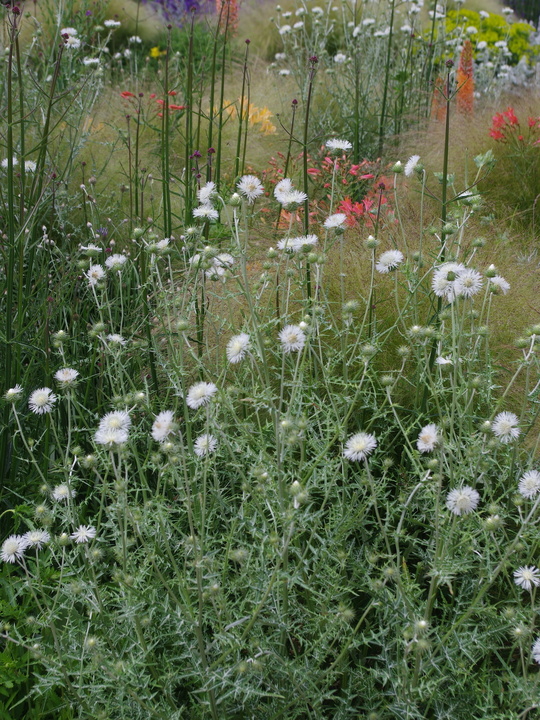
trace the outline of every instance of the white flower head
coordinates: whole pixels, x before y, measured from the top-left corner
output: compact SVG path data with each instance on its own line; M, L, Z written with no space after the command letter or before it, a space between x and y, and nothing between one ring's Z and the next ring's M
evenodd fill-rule
M287 24L283 24L279 29L279 33L280 35L284 35L289 34L292 30L291 26Z
M70 488L67 484L63 483L54 487L52 494L53 499L59 502L65 501L71 498L75 497L75 491Z
M396 268L404 260L404 256L402 252L398 250L390 250L381 254L375 266L378 272L385 274Z
M254 202L256 198L264 193L264 189L260 180L255 175L244 175L237 184L238 192L246 198L250 204Z
M278 201L278 202L282 203L283 199L294 189L292 181L288 178L284 178L277 183L274 189L274 195Z
M434 271L432 281L432 288L434 293L439 297L445 298L451 303L456 297L455 283L460 273L465 270L465 266L460 263L453 262L449 262L437 267Z
M217 211L212 205L208 204L201 204L198 208L193 209L193 217L201 219L206 221L213 220L217 220L219 217L218 209Z
M525 566L519 568L513 573L515 584L529 591L530 591L534 585L536 587L540 585L540 572L536 566Z
M164 442L167 438L174 430L174 415L172 411L163 411L157 415L153 424L151 433L154 440L158 442Z
M457 488L449 492L447 496L446 505L449 510L456 515L460 516L473 512L479 504L480 496L478 492L469 486L464 486L461 488Z
M106 336L106 340L110 343L114 345L116 345L125 346L127 341L120 334L114 333L113 334L109 334Z
M197 409L208 404L217 392L217 387L214 383L204 382L200 382L191 386L186 397L186 404L192 409Z
M22 538L24 542L26 547L36 548L38 550L42 549L43 545L44 545L50 542L50 535L48 531L44 530L34 530L28 532L24 534Z
M435 424L427 424L420 432L417 442L417 447L420 452L424 453L433 451L440 442L440 432L438 426Z
M518 438L520 434L520 430L518 426L518 418L514 413L508 412L502 412L495 417L491 427L494 434L502 444L507 444Z
M342 213L336 213L331 215L324 221L323 226L327 229L331 229L342 228L347 218L346 214Z
M57 399L56 395L52 391L50 388L45 387L34 391L29 398L28 404L31 411L36 414L45 414L51 412Z
M489 279L491 283L494 287L496 291L506 295L510 288L510 284L502 277L497 275Z
M92 526L81 525L69 536L77 543L88 543L92 539L96 538L96 529Z
M66 48L71 49L79 49L81 45L81 41L77 38L78 37L70 36L66 39L64 45L65 43Z
M250 336L246 333L242 333L232 337L227 344L226 351L227 358L231 364L237 364L243 360L250 346Z
M24 162L24 166L25 172L30 173L34 173L36 170L37 166L36 162L35 162L31 160L27 160Z
M22 558L26 547L23 537L18 535L11 535L3 542L0 557L3 562L14 563Z
M283 353L298 352L303 349L306 339L305 334L300 326L296 325L287 325L279 332L279 337L282 347Z
M365 460L373 451L377 446L377 441L374 435L367 433L361 432L352 436L347 440L343 454L345 458L354 461L358 461Z
M128 441L128 431L124 429L98 428L94 437L96 443L105 447L112 449L124 444Z
M532 656L535 661L536 662L540 664L540 638L538 638L535 642L532 647Z
M4 395L5 400L9 402L14 402L20 398L23 392L23 388L17 383L13 388L9 388Z
M91 265L85 275L90 286L96 286L100 280L102 280L106 275L105 269L99 264Z
M412 155L405 164L404 168L404 172L405 176L410 177L413 173L417 166L420 160L420 155Z
M3 169L7 169L9 165L9 161L8 158L4 158L1 162L1 165ZM18 159L14 156L13 155L12 162L13 166L17 166L18 164Z
M540 472L536 470L531 470L524 473L519 482L518 489L519 493L526 499L530 499L537 495L540 490Z
M73 37L77 35L78 33L77 29L76 29L72 27L65 27L67 28L62 28L60 32L61 35L68 35L69 37Z
M108 269L115 271L121 271L123 267L127 260L127 258L125 255L117 253L112 255L105 260L105 264Z
M218 444L217 440L213 435L209 434L203 434L196 439L194 443L194 451L197 456L202 457L209 454L213 453L216 449Z
M77 370L70 368L63 368L55 372L54 377L62 386L68 386L74 384L79 374Z
M142 44L142 39L138 36L131 36L128 40L129 43L132 44Z
M116 410L118 411L111 411L102 417L99 424L99 429L104 430L121 430L128 431L131 426L131 419L127 411Z
M294 253L297 253L301 251L306 247L311 247L317 244L318 240L317 236L313 234L309 234L309 235L290 238L285 238L278 241L277 246L280 249Z
M456 296L461 296L469 298L478 293L481 289L483 285L483 280L482 276L479 272L469 268L466 268L459 272L454 285L454 292Z
M341 52L338 52L334 57L333 59L334 63L338 64L342 64L346 62L347 58L347 55Z
M117 28L121 26L121 22L111 19L107 20L105 20L103 24L107 28Z
M331 151L338 153L343 153L351 150L353 146L349 141L335 138L326 141L325 146Z
M197 196L201 204L209 204L216 191L216 187L214 182L209 181L197 191Z
M99 66L100 62L99 58L88 57L84 57L82 61L84 65L88 67L95 66Z

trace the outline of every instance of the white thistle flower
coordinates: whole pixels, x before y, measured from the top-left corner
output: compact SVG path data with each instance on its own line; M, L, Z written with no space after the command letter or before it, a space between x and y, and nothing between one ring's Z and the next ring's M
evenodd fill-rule
M78 32L75 28L71 27L61 28L60 33L62 35L67 35L71 37L77 36Z
M478 492L469 486L463 486L462 488L458 488L453 490L448 493L446 503L447 508L453 513L458 516L468 514L475 510L478 505L480 498L480 496Z
M518 489L519 493L526 499L530 499L537 495L540 490L540 472L536 470L531 470L524 473L519 482Z
M264 189L260 180L256 176L250 175L244 175L237 184L238 192L245 197L246 197L250 204L254 202L256 198L264 193Z
M352 461L358 461L365 460L373 451L377 446L377 441L374 435L368 433L360 432L350 437L346 443L343 453L344 457Z
M194 451L197 456L202 457L209 454L213 453L216 449L218 444L217 440L213 435L209 434L203 434L196 439L194 443Z
M45 530L35 530L25 533L22 537L25 544L25 548L30 547L36 548L38 550L42 549L43 545L44 545L50 542L50 534Z
M197 196L200 204L209 204L216 191L216 187L214 182L209 181L197 191Z
M412 155L405 164L404 169L404 173L406 177L411 177L420 160L420 155Z
M209 204L203 204L193 210L193 217L205 220L216 220L220 217L218 211Z
M22 536L16 535L11 535L3 542L0 557L3 562L14 563L23 557L24 552L26 545Z
M106 340L110 343L117 345L125 346L127 341L120 334L114 333L113 334L109 334L106 336Z
M99 429L104 430L123 430L127 432L131 426L131 419L129 415L126 411L112 411L102 417L99 424Z
M530 591L534 585L536 587L540 585L540 572L536 566L525 566L519 568L513 573L515 584L526 590Z
M55 372L54 377L62 386L68 386L74 384L79 374L77 370L70 368L63 368Z
M67 49L79 49L81 46L81 40L73 36L69 36L65 41L64 43Z
M207 382L200 382L191 386L186 397L186 404L192 409L197 409L208 404L217 392L217 387L215 384Z
M105 264L108 269L115 271L121 271L124 265L127 261L127 257L122 254L117 253L112 255L105 260Z
M404 260L404 256L402 252L398 250L390 250L381 254L375 266L378 272L385 274L396 268Z
M242 333L232 337L229 341L226 348L226 354L230 363L237 364L243 360L250 346L250 336L246 333Z
M110 19L103 22L104 26L108 28L117 28L121 26L121 23L122 22Z
M34 173L36 170L37 166L36 162L29 160L28 160L24 162L24 164L25 172L30 173Z
M90 286L96 286L100 280L102 280L106 275L105 269L99 264L96 264L91 266L85 274L85 278L86 277Z
M65 501L71 498L75 497L75 491L69 488L67 484L63 483L54 487L52 494L53 499L59 502Z
M304 247L312 247L316 245L318 241L318 237L313 234L309 234L309 235L290 238L285 238L278 241L277 246L279 249L296 253L302 251Z
M342 213L336 213L331 215L324 221L323 226L327 229L334 229L343 227L344 224L347 218L346 214Z
M433 451L440 442L441 438L440 439L439 429L436 424L427 424L420 432L417 442L417 447L420 452L424 453Z
M88 543L89 539L94 539L96 536L96 529L92 526L81 525L69 536L77 543Z
M514 413L508 412L502 412L495 417L491 427L494 434L502 444L507 444L518 438L520 434L520 430L518 426L518 418Z
M466 268L459 272L459 273L454 284L454 292L456 296L461 296L469 298L478 293L481 289L483 285L483 279L480 273L470 268Z
M325 146L330 150L334 152L344 153L351 150L353 146L349 141L335 138L326 141Z
M306 339L305 333L303 331L298 325L288 325L280 331L279 336L283 352L287 353L294 352L298 352L303 349Z
M164 442L174 429L174 415L172 411L163 411L157 415L152 426L152 438L158 442Z
M8 389L4 395L5 400L9 402L14 402L19 399L23 392L23 388L18 383L12 388Z
M51 389L45 387L34 391L29 398L28 404L31 411L36 414L43 414L51 412L57 399Z
M111 449L124 444L128 441L128 431L124 429L100 428L96 432L94 437L96 444L102 445Z
M497 275L489 279L491 283L495 288L496 290L500 292L505 296L510 289L510 284L502 277Z
M540 638L538 638L535 642L532 647L532 656L535 661L536 662L540 664Z

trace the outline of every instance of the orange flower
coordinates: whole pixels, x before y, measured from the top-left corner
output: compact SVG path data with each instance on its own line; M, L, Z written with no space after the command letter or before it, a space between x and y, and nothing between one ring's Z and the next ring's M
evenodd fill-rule
M238 4L238 0L216 0L216 8L219 19L219 28L223 33L227 26L234 34L238 27L238 12L239 8Z

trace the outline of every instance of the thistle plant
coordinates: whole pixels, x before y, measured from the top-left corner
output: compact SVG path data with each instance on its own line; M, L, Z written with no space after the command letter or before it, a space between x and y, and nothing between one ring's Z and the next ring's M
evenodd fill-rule
M484 218L478 184L492 165L490 153L475 157L475 176L462 177L452 170L450 120L454 99L450 66L444 91L447 128L442 167L434 174L418 154L397 163L374 201L369 227L350 223L341 208L350 189L340 181L358 147L347 134L322 137L330 162L320 188L306 161L316 109L308 94L293 106L285 175L273 186L249 165L250 147L240 111L240 132L227 147L222 124L224 80L216 65L226 41L217 43L210 76L219 107L205 116L194 70L194 31L190 28L190 50L179 79L172 56L162 66L159 104L133 83L118 101L134 109L128 128L120 103L118 117L126 191L116 200L102 176L68 152L64 186L52 182L51 149L59 168L64 145L20 110L17 82L26 91L14 44L4 69L12 78L6 97L6 166L13 200L18 182L28 194L30 178L16 176L29 151L21 152L21 120L27 149L35 132L40 148L30 197L3 212L6 270L0 296L6 324L3 463L9 477L1 500L2 658L12 693L1 700L9 717L116 718L395 718L523 718L538 705L536 677L540 651L536 598L539 584L537 529L540 502L538 325L531 321L512 351L496 346L498 309L512 302L516 289L493 264L475 229ZM50 116L69 125L69 110L52 86ZM303 146L297 176L290 174L293 143ZM170 113L181 86L185 116ZM20 305L18 281L37 299ZM155 166L146 167L146 139L153 143ZM413 203L417 222L411 231L405 211ZM394 212L381 210L388 195Z

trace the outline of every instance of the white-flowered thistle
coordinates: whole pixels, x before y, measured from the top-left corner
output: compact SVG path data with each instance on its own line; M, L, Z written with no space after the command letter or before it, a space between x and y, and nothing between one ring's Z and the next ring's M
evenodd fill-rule
M65 47L72 50L81 48L81 40L78 38L74 36L69 36L64 41Z
M535 642L532 647L532 656L534 660L536 663L540 664L540 638L538 638Z
M111 344L116 345L125 346L127 341L126 341L124 337L117 333L113 333L106 336L106 340Z
M469 298L475 295L482 289L483 283L482 275L477 271L470 268L465 268L459 272L454 284L454 295Z
M69 537L77 543L88 543L92 539L96 538L96 529L92 526L80 525Z
M121 271L124 265L127 261L127 257L122 254L117 253L112 255L105 260L105 264L107 268L113 271Z
M175 424L173 411L167 411L163 411L156 416L153 424L151 433L154 440L161 443L165 441L174 430L174 426Z
M323 224L326 229L335 229L342 228L345 223L347 218L346 214L342 213L336 213L327 217Z
M99 282L105 278L106 274L105 270L100 264L95 264L90 266L85 275L88 281L88 284L92 287L96 286Z
M353 146L349 141L341 139L334 138L326 141L325 145L327 149L333 152L341 154L347 152L351 150Z
M240 334L232 337L227 344L226 351L227 358L231 364L236 364L242 361L246 355L247 352L250 347L250 336L246 333L240 333Z
M413 173L419 164L420 159L420 155L412 155L405 164L404 168L404 172L405 176L410 177Z
M200 204L210 204L213 197L216 193L216 187L214 182L209 181L197 191L197 196Z
M439 297L443 298L452 303L456 296L455 284L459 274L465 270L464 264L453 262L449 262L435 268L432 279L432 288L434 293Z
M72 368L62 368L55 372L54 377L57 382L62 386L66 387L74 384L76 380L79 375L78 371Z
M440 434L440 430L436 424L429 424L421 429L417 442L417 447L419 451L423 453L432 452L439 444L441 439Z
M283 352L285 353L298 352L302 350L305 344L306 336L301 327L297 325L287 325L280 331L279 336Z
M128 431L124 429L98 428L94 437L96 443L110 449L113 449L123 445L128 441L129 437Z
M3 562L14 563L18 560L22 559L23 557L26 546L25 542L22 536L16 535L11 535L3 542L1 551L0 552L0 558Z
M540 491L540 472L536 470L529 470L523 474L519 481L518 488L519 493L526 499L530 499L536 496Z
M219 213L212 205L208 204L203 204L193 210L193 216L196 218L207 221L212 220L217 220L219 217Z
M57 398L50 388L45 387L36 390L29 396L28 404L31 411L36 414L43 414L50 413L54 407Z
M355 434L348 439L343 450L343 456L347 459L353 461L360 461L364 460L374 451L377 446L377 441L374 435L363 432Z
M23 389L21 385L17 384L14 387L10 388L5 392L4 397L6 401L11 402L15 402L21 397L23 393Z
M99 429L112 430L124 430L129 431L131 424L131 419L127 411L117 410L108 413L101 418L99 425Z
M237 189L239 193L247 199L250 204L251 204L260 196L264 193L264 188L259 178L253 175L244 175L237 184Z
M494 419L491 428L494 434L502 444L507 444L518 438L520 434L520 430L518 426L518 418L513 412L501 412Z
M73 498L76 494L74 490L69 487L66 483L61 483L53 488L52 493L52 498L58 502L63 502Z
M50 542L50 535L48 531L44 530L33 530L29 531L22 536L26 548L34 548L39 551L42 547Z
M463 486L463 487L452 490L448 493L446 501L446 507L454 514L458 516L469 514L475 510L479 503L480 499L479 493L474 489L469 486Z
M35 162L31 160L27 160L24 162L24 166L25 172L30 173L34 173L36 170L37 166L36 162Z
M277 246L279 249L294 253L300 252L306 248L312 247L316 245L318 241L318 237L313 234L309 234L309 235L290 238L285 238L278 241Z
M218 388L214 383L206 382L199 382L190 387L186 397L186 404L192 409L197 409L210 403L213 397L217 392Z
M121 26L121 22L111 19L107 20L105 20L103 24L106 28L113 29L117 28Z
M381 254L375 266L376 270L382 274L386 274L395 269L400 264L404 261L404 256L402 252L398 250L390 250Z
M203 457L214 452L216 449L218 444L217 440L213 435L209 434L204 434L195 439L194 445L194 450L195 454L199 457Z
M498 275L490 278L490 283L494 288L496 292L500 292L505 296L510 289L510 284L502 277Z
M524 566L519 568L513 573L515 584L527 591L531 591L533 587L538 587L540 584L540 572L536 566Z

